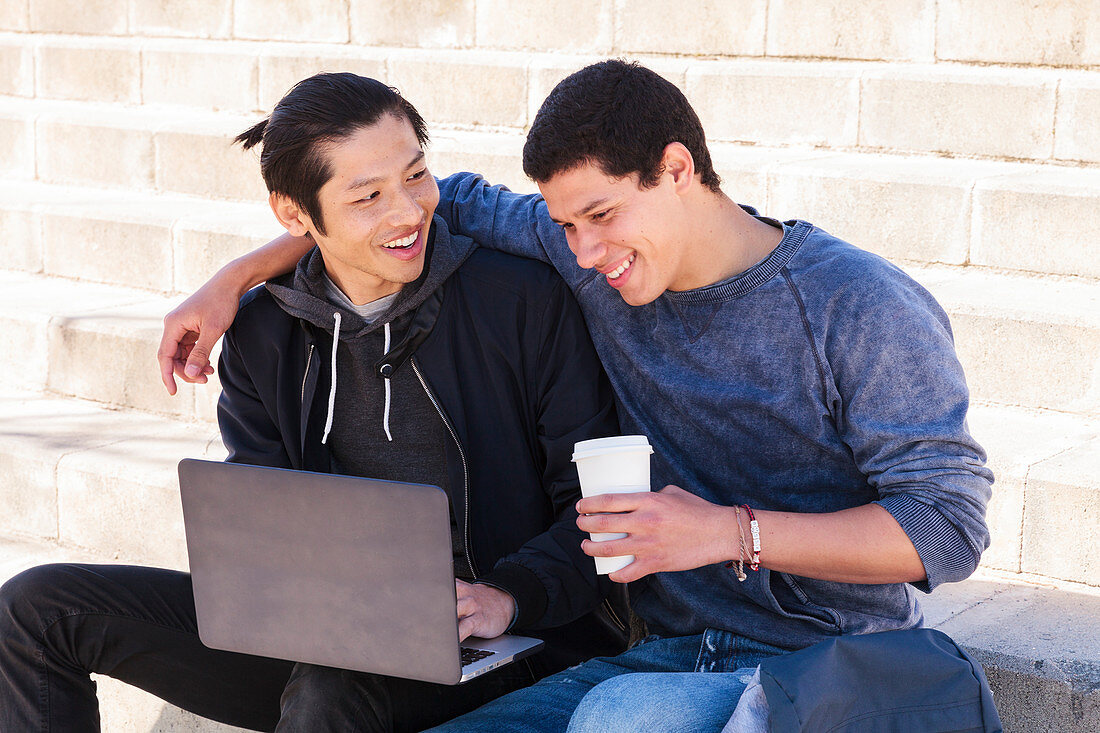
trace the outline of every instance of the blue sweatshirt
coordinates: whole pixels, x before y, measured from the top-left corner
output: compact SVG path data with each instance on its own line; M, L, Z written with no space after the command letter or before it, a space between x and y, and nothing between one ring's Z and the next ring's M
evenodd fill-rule
M782 241L768 257L732 279L690 291L667 291L645 306L629 306L598 272L579 268L561 229L550 218L540 196L519 196L468 173L440 181L442 201L437 210L453 229L488 246L551 263L574 291L616 395L623 432L647 435L654 448L652 479L654 490L673 483L714 503L793 512L831 512L875 502L887 509L914 543L928 577L918 584L869 585L824 581L761 569L742 583L722 563L682 572L655 574L631 587L632 607L656 635L691 635L715 627L791 650L834 636L919 626L923 620L913 587L927 592L942 582L963 580L973 572L989 540L984 518L993 476L984 466L985 453L967 431L968 389L954 349L948 317L930 294L898 268L803 221L767 222L783 229Z

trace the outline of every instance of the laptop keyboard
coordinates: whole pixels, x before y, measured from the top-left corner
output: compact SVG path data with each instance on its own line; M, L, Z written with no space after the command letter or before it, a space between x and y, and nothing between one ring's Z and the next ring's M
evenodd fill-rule
M486 658L493 655L494 652L481 649L466 647L460 647L461 657L461 664L463 667Z

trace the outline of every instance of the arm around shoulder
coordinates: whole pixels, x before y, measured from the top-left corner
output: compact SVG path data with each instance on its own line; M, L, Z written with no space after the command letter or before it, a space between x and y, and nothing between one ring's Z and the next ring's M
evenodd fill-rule
M540 196L535 194L517 194L503 186L490 184L477 173L457 173L439 180L440 202L436 211L444 220L451 231L474 239L481 246L530 259L535 259L555 265L553 253L560 249L569 254L560 228L550 220Z
M311 237L294 237L285 233L265 245L234 260L219 270L213 277L166 316L157 355L162 381L170 395L176 393L175 376L190 383L204 383L213 371L209 359L213 347L230 326L236 314L239 300L251 287L290 270L313 245Z

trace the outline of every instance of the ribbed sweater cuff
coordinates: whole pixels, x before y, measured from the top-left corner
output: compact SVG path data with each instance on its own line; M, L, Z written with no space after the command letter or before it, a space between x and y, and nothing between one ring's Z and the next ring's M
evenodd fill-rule
M969 576L976 567L978 557L964 536L942 512L907 495L895 494L874 502L884 507L894 517L913 544L925 568L927 579L912 585L925 592L930 592L941 583L961 580Z
M477 581L496 587L510 594L516 602L517 608L516 616L510 628L525 628L538 622L545 614L548 604L547 592L535 573L522 566L513 563L501 562L491 571Z

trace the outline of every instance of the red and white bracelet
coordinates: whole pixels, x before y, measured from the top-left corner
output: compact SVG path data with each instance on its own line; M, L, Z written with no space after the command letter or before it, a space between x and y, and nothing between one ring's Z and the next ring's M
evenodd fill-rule
M749 519L750 531L752 539L753 552L750 559L750 568L755 571L759 570L761 546L760 537L760 531L758 523L751 508L746 504L742 505Z
M751 509L747 504L735 506L735 519L738 527L739 543L738 559L726 563L725 568L735 568L736 578L742 582L748 578L744 572L744 558L748 555L750 568L754 571L759 571L761 545L759 525ZM750 556L747 550L744 532L740 518L742 507L749 518L750 531L752 539L753 552Z

